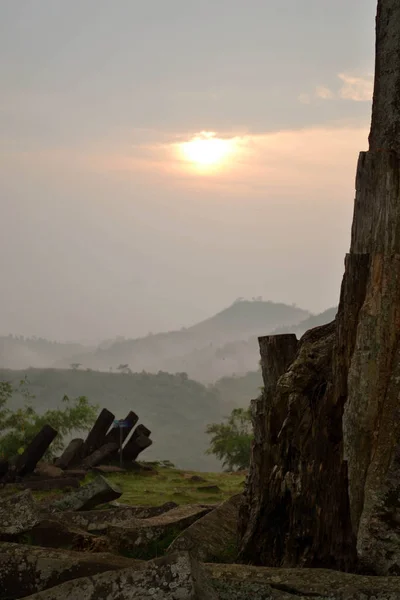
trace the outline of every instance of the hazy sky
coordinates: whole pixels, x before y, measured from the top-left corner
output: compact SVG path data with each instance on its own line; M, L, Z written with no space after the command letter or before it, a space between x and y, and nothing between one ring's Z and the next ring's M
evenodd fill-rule
M133 336L189 325L231 304L237 297L262 296L266 299L294 303L317 312L337 303L345 253L349 245L357 152L366 148L371 105L376 0L0 0L0 266L2 277L0 304L0 333L16 333L60 339L96 340L118 334ZM235 150L210 169L200 169L181 154L182 145L203 131L215 133Z

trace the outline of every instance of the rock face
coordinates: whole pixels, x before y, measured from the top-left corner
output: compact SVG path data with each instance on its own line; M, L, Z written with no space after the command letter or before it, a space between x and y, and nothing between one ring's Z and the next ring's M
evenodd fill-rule
M94 480L78 489L77 491L67 495L61 499L53 502L50 509L57 511L71 510L75 511L80 510L88 510L99 504L106 503L110 501L118 499L123 493L116 484L113 485L102 476L98 475Z
M398 600L400 596L400 578L394 577L369 577L338 572L322 569L289 569L254 567L243 565L231 565L207 564L206 568L212 584L220 600L359 600Z
M210 511L210 508L205 507L198 505L184 505L173 509L161 515L144 519L134 519L115 525L108 526L108 536L114 546L119 552L135 558L152 558L162 553L170 544L171 540L175 538L178 533L191 525Z
M335 324L305 333L293 357L295 343L276 338L260 339L265 391L261 398L253 403L255 434L252 461L240 522L242 559L261 564L330 566L343 569L363 568L378 574L400 573L400 70L400 5L397 0L379 0L376 27L376 70L369 152L361 152L357 166L355 203L350 251L346 258L339 308Z
M341 458L341 408L335 405L332 395L332 355L335 336L335 323L308 331L297 345L290 336L273 336L260 339L263 373L265 386L263 395L252 404L255 434L252 455L252 461L240 514L241 560L255 564L294 566L325 566L348 569L354 567L355 547L350 524L346 487L346 474Z
M130 559L109 554L91 554L62 550L52 550L26 545L11 543L0 543L0 598L20 598L46 589L72 579L89 576L106 571L111 571L129 568L134 569L140 569L146 567L144 563Z
M16 535L24 532L30 529L40 521L39 507L35 502L30 491L26 490L14 495L0 499L0 535Z
M234 562L236 558L238 549L237 544L238 513L241 496L237 494L195 522L177 536L168 549L169 552L185 550L189 551L199 560L203 562Z
M153 561L147 565L146 570L139 570L132 568L95 575L91 577L81 577L28 597L31 600L104 600L219 600L203 568L192 559L188 553L178 553Z

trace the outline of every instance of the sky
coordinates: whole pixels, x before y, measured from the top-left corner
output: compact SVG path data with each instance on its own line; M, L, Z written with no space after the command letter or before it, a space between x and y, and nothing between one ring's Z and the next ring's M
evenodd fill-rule
M376 0L79 0L1 0L0 7L0 268L3 277L0 301L0 334L34 335L60 340L97 341L119 335L134 337L188 326L227 307L239 297L294 303L315 313L337 304L350 233L354 196L355 170L359 151L366 150L372 97Z

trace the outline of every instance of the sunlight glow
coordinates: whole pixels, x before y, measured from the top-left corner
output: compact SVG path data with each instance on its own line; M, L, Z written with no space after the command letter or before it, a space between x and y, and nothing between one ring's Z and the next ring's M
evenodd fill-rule
M223 139L215 137L216 134L212 132L201 132L190 141L180 144L180 150L185 160L192 163L196 166L200 167L218 167L224 164L235 149L235 139Z

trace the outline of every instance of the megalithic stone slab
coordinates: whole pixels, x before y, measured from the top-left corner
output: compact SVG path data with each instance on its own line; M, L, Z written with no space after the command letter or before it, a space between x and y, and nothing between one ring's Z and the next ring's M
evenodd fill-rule
M84 440L80 438L76 438L71 441L65 449L60 457L55 461L55 465L61 469L65 469L81 458L81 454L83 449Z
M16 535L24 532L30 529L40 521L39 508L34 499L30 490L26 490L19 493L8 496L4 498L0 498L0 535Z
M20 476L22 476L33 472L37 464L41 459L54 439L57 435L57 431L49 425L45 425L26 448L22 455L17 458L15 465L15 472Z
M0 459L0 479L7 473L9 468L9 464L7 460L5 459Z
M101 573L91 576L74 579L28 597L31 600L167 600L218 600L218 596L204 567L198 563L187 553L175 553L146 563L146 569L130 568Z
M88 435L84 443L82 450L82 457L87 457L104 444L107 433L115 418L114 414L104 408L100 413L96 421Z
M147 448L152 445L152 440L144 435L140 435L137 437L133 437L128 441L123 450L123 456L124 460L129 461L135 461L139 454Z
M122 495L122 491L116 484L112 484L106 479L100 475L93 480L80 488L80 489L65 496L61 499L54 502L50 505L50 511L79 510L89 510L100 504L106 503L112 500L116 500Z
M144 562L107 553L87 553L62 549L44 548L36 546L5 542L0 542L0 598L19 598L42 591L76 578L91 576L105 571L109 572L128 568L133 569L144 569L148 565Z
M100 464L104 459L116 452L119 446L116 442L112 442L103 445L82 461L81 467L85 469L89 469L95 466Z
M130 411L124 420L129 423L129 427L122 428L122 443L126 440L133 428L135 426L139 419L138 415L134 412ZM105 439L105 443L109 443L114 442L120 444L120 427L113 427L107 435Z

